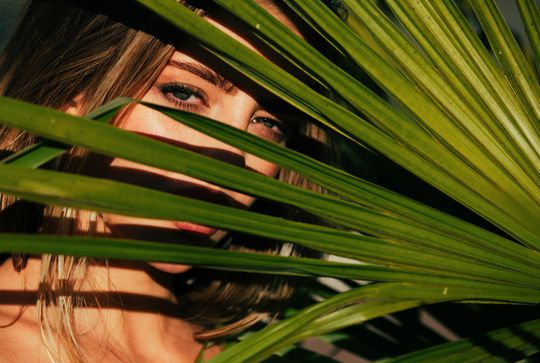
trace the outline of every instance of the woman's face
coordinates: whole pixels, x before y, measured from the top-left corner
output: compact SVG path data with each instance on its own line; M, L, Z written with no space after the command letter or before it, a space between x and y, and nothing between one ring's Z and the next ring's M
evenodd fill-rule
M146 101L197 113L280 144L284 144L290 131L292 115L279 109L279 102L253 90L247 90L232 82L199 58L177 49L153 85L142 98ZM138 104L120 123L120 128L184 148L272 177L276 176L278 169L276 165L228 145L194 130L160 113ZM148 187L171 193L239 208L248 208L254 201L253 197L216 186L188 176L139 164L115 157L107 170L108 176L114 179ZM182 221L170 221L138 218L109 214L105 214L102 219L106 231L118 237L207 246L214 244L225 236L226 232L209 227ZM236 39L251 48L257 50L248 41L231 29L219 24L210 18L208 20ZM151 263L154 267L167 272L183 272L188 266L159 263ZM276 17L286 23L291 23L276 9L269 7Z

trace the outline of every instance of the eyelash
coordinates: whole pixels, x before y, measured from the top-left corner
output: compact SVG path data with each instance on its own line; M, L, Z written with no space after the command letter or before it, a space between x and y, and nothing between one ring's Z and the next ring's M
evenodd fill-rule
M198 89L182 83L176 82L170 82L159 85L159 90L165 98L171 102L177 107L187 111L194 112L201 111L199 110L203 107L199 104L191 103L181 99L174 94L178 92L182 92L194 97L199 100L202 105L207 106L206 97L204 93Z
M263 130L263 133L268 132L273 134L270 135L258 135L279 143L289 140L293 135L293 129L289 125L282 121L268 117L255 117L251 120L250 125L263 124L266 130ZM276 125L279 131L273 129ZM269 128L269 123L271 124Z
M158 88L160 92L167 100L180 109L187 111L196 113L201 111L202 106L208 107L206 95L200 90L194 87L178 82L169 82L158 85ZM267 117L263 117L259 116L252 119L249 126L252 128L259 124L262 124L266 127L262 131L253 133L262 137L278 143L281 143L290 139L294 133L293 128L286 123L280 120ZM194 97L199 100L200 104L191 103L181 99L174 94L180 92L186 94L190 97ZM273 128L277 126L279 131Z

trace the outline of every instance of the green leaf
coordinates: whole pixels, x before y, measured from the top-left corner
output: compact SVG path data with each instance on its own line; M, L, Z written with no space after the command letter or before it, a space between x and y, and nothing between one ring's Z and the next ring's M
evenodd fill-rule
M98 238L74 236L30 235L18 234L0 234L0 251L39 254L48 253L78 256L173 263L193 265L216 269L227 269L239 271L286 275L309 276L323 276L354 279L393 281L406 281L415 280L422 281L430 277L420 273L413 273L401 272L392 268L362 264L341 263L324 261L318 259L287 257L262 254L245 253L216 249L165 243L105 238Z
M293 151L219 122L174 109L144 103L191 127L287 168L297 171L317 183L356 201L367 205L370 209L295 188L240 170L244 185L257 186L247 191L272 199L291 204L346 226L364 231L377 236L401 239L404 244L407 240L410 248L425 248L459 254L464 258L471 258L475 261L486 260L499 265L536 274L539 256L511 242L493 234L388 191ZM54 134L46 125L27 123L33 113L25 110L24 123L17 123L17 127L29 127L34 131L65 142L78 144L116 156L132 159L136 154L129 151L130 145L135 149L142 138L124 138L127 134L109 127L94 126L87 122L77 123L78 132L74 128L75 118L67 118L63 122L58 118L65 115L41 108L40 113L52 112L51 116L57 119ZM224 170L214 160L212 176L209 168L200 169L208 159L191 153L192 161L183 154L169 162L160 149L151 151L147 149L146 158L134 160L140 162L152 161L154 166L177 171L181 170L199 178L212 177L211 181L235 186L223 178L217 179L215 170ZM133 100L125 98L104 106L102 110L118 109ZM327 203L318 208L314 199L332 201L332 205ZM63 134L61 130L70 128L75 138ZM262 181L272 184L268 191L261 185ZM284 188L295 194L284 194ZM122 149L126 152L119 154L114 151ZM168 150L169 158L174 155ZM108 139L111 145L105 145ZM526 263L517 263L516 259Z
M430 138L418 139L423 136L418 132L408 132L400 126L398 131L403 138L397 143L349 111L311 90L278 67L260 57L220 32L202 19L172 2L159 2L152 0L139 1L164 18L213 48L218 56L250 77L318 120L331 126L330 120L364 142L382 151L389 157L410 168L423 177L437 185L444 179L444 189L467 205L483 206L474 210L484 215L489 214L491 220L499 226L502 219L509 223L504 225L518 235L523 242L536 244L537 234L526 231L530 228L537 229L536 224L530 223L525 216L517 217L525 212L523 206L515 208L516 198L506 198L499 189L495 190L491 183L484 183L477 173L463 167L463 160L451 154L440 154L432 152L441 145ZM375 100L359 99L362 103L371 107L376 107L381 120L385 120L390 125L401 125L399 121L405 115L395 111L379 102L379 106L375 106ZM418 155L403 145L404 140L415 140L416 144L412 150L417 150L420 144L425 152L424 156ZM440 161L441 167L435 167L424 159L426 155L434 155L442 157ZM462 183L448 177L447 170L461 170ZM339 82L346 82L337 70L329 75ZM470 191L471 185L475 185L482 193ZM323 65L325 59L317 56L317 61ZM348 88L349 92L358 90L358 86ZM534 208L530 203L529 207Z
M417 246L407 243L405 252L401 252L399 257L392 252L387 255L393 257L395 262L404 260L407 255L414 261L410 265L431 269L436 260L453 270L468 266L486 276L494 276L490 271L497 271L497 279L508 281L536 281L537 267L513 261L499 254L495 255L485 250L481 251L474 245L459 243L440 235L435 235L426 228L413 229L408 222L403 222L384 213L371 211L341 200L295 187L195 153L168 145L106 125L78 118L59 112L4 98L0 100L0 108L5 110L0 117L12 126L26 128L48 138L83 146L95 151L178 172L282 202L291 204L313 213L349 226L359 226L355 221L362 221L366 229L371 223L373 232L389 230L406 241L414 236ZM365 261L378 262L381 250L394 250L394 243L367 237L357 237L350 234L329 229L333 235L342 233L350 247L328 249L330 245L316 247L328 252L358 257ZM359 239L372 242L372 248L365 244L360 257L353 246ZM135 209L131 204L129 210L120 208L121 203L135 203L125 197L116 207L118 213L135 213ZM181 215L165 217L161 219L195 221L184 211ZM218 226L218 219L206 221L202 209L197 223ZM293 241L290 233L286 236L274 235L267 231L264 236ZM106 198L111 198L110 192L99 196L101 202L111 208L111 203ZM71 190L69 178L55 174L59 182L66 183L66 188ZM242 224L237 221L230 225L221 220L221 227L235 229ZM50 118L45 122L41 119L36 123L33 114L48 114ZM87 200L87 204L79 204L84 208L98 208ZM3 189L7 191L24 193L23 189ZM246 231L245 227L239 230L254 233L254 227ZM425 251L426 246L434 247L435 251ZM249 219L249 213L245 212L242 218ZM423 254L429 254L432 260L428 261ZM116 192L120 193L121 186L115 186ZM516 272L523 276L516 280ZM134 190L133 195L144 192ZM60 200L68 200L63 195ZM455 262L449 267L449 261ZM460 256L453 256L457 252Z
M429 248L442 249L452 252L463 252L463 256L487 257L496 250L504 255L513 254L513 258L521 259L530 252L508 241L504 241L497 235L488 233L469 224L381 188L310 158L302 154L240 131L225 124L188 113L144 103L197 130L301 174L307 177L314 182L355 201L367 205L373 211L369 212L359 204L347 215L336 216L334 209L327 215L312 211L328 219L349 227L369 232L373 235L410 240ZM406 227L403 233L398 233L400 229L396 223L389 229L389 219L382 217L386 222L374 220L375 210L377 217L395 215L394 221ZM470 240L469 244L474 245L474 250L468 249L467 246L459 245L462 239ZM477 238L471 234L483 233L484 239ZM481 252L476 249L481 246L486 246ZM413 232L412 225L419 226ZM436 233L430 233L434 228L438 229ZM449 243L445 249L445 241ZM539 256L531 254L533 258Z
M314 225L290 221L183 197L123 183L100 179L43 170L29 170L24 168L5 165L0 167L0 190L16 196L38 202L133 216L170 220L187 221L211 226L221 229L238 231L295 243L326 252L372 262L383 263L413 272L427 272L441 276L468 279L474 277L481 280L502 282L506 284L518 286L538 286L538 278L524 273L467 262L449 255L442 257L421 251L411 250L385 240Z
M448 343L425 349L398 357L383 360L379 363L434 362L449 363L453 362L458 363L475 362L516 361L540 351L540 348L536 342L540 339L540 320L534 320L525 323L493 331L485 334Z
M539 86L493 2L471 1L496 52L499 64L495 63L452 0L386 1L409 34L394 26L375 5L375 1L347 1L351 15L343 21L319 2L310 0L285 1L348 61L356 62L347 70L327 59L252 1L226 0L213 1L252 27L250 31L301 71L317 81L328 94L319 94L274 64L252 52L173 0L141 0L137 1L199 41L204 48L284 100L353 141L371 146L506 231L510 237L500 236L287 149L212 120L159 106L145 104L199 131L303 175L338 196L321 195L103 124L0 97L0 122L43 136L42 141L3 160L0 166L0 191L31 200L92 210L168 220L183 220L290 242L354 259L363 264L328 262L310 259L240 253L193 246L167 245L157 242L58 236L0 235L0 251L39 253L46 252L190 264L210 268L282 275L317 276L383 281L328 298L288 319L253 335L215 358L215 362L258 361L308 336L322 334L392 312L424 304L446 301L538 304L540 300L538 273L540 258L540 185L540 137L538 132ZM234 190L295 206L336 224L335 228L305 224L207 203L119 182L33 169L61 154L70 145L187 175ZM414 361L468 361L498 359L488 345L474 346L474 338L402 357ZM525 357L539 350L510 328L483 336ZM540 43L537 32L540 15L533 1L517 0L538 62ZM385 101L356 80L356 67L364 68L394 99ZM86 116L103 121L110 120L129 99L119 99ZM537 337L538 322L518 326L529 336ZM345 99L346 108L331 98L330 93Z
M530 161L526 158L531 154L526 155L498 129L491 126L493 116L478 100L480 96L464 85L461 76L456 69L451 70L440 55L438 50L432 48L432 43L422 38L428 36L423 29L418 27L417 22L408 18L402 13L398 14L411 33L421 40L421 44L429 55L435 58L432 62L418 50L416 45L412 43L371 2L350 2L351 12L364 21L366 26L388 54L413 83L419 87L439 108L450 115L454 115L452 122L462 129L467 130L470 134L461 134L457 140L471 138L471 142L480 144L498 160L504 162L511 169L518 165L528 172L538 175L537 171L529 166ZM396 12L401 12L397 5L393 7ZM449 82L454 86L449 88ZM446 136L443 140L450 140ZM431 124L437 123L424 121Z
M496 295L490 288L484 289L471 289L458 287L454 290L437 288L424 285L385 283L370 285L339 294L322 302L304 309L294 317L272 325L261 331L251 335L241 342L228 349L210 361L212 363L228 362L234 360L244 362L258 362L269 356L272 352L290 345L299 340L313 333L309 329L315 329L317 333L326 331L327 325L334 325L332 313L341 315L341 324L336 324L341 327L370 319L410 307L422 304L462 299L468 295L480 299L489 299ZM328 326L329 330L333 328Z
M492 0L471 0L470 2L490 42L493 51L506 77L510 82L521 102L520 103L525 106L527 111L531 114L531 118L540 119L540 88L538 81L518 45L516 40L497 7L496 3ZM537 133L540 129L536 124Z
M14 165L23 166L31 168L36 168L61 155L69 149L69 146L48 140L40 141L20 151L15 153L4 159L0 160L0 164L3 163ZM105 123L108 123L116 114L121 107L128 103L126 99L118 98L96 109L87 115L86 117Z
M426 141L426 151L419 150L423 155L448 168L449 164L436 160L439 156L439 147L433 145L427 146L430 138L435 138L448 147L446 151L440 151L446 157L452 156L466 161L470 166L462 166L449 167L457 178L462 178L466 172L476 171L481 174L473 177L474 183L479 183L482 177L486 177L492 185L500 190L491 195L510 209L513 202L501 200L501 190L523 201L529 200L516 209L515 213L522 213L526 210L536 209L537 186L533 179L512 160L500 146L498 142L490 141L491 148L478 148L485 142L490 140L481 135L482 130L476 131L470 128L475 124L469 122L467 115L455 113L468 108L453 106L452 101L460 96L448 97L444 82L440 81L438 88L441 100L439 105L433 103L408 80L371 50L352 31L345 28L335 16L324 9L320 3L301 0L294 3L313 18L322 27L346 50L351 57L365 69L376 80L414 113L430 133L425 135ZM493 220L490 216L486 215L486 201L482 202L482 210L478 210L475 204L462 200L462 202L478 212ZM413 147L420 148L419 138L423 137L423 132L410 130L415 136L407 139L415 141ZM408 124L394 122L390 127L395 127L395 135L403 133ZM470 184L473 188L485 196L492 194L479 184ZM418 65L417 76L429 73L429 66ZM454 197L453 191L447 190L447 185L443 186L433 184ZM361 2L366 8L370 7L371 2ZM400 58L406 51L401 51L395 56ZM447 109L440 108L441 104L450 105ZM460 200L464 193L460 192L456 199ZM393 49L405 49L403 41L400 48L394 47ZM431 81L430 85L432 88L438 84ZM366 10L362 9L355 12L359 14ZM502 221L499 215L495 220ZM411 142L400 139L403 143ZM416 60L422 60L417 55ZM436 15L430 14L432 19Z
M48 141L39 141L32 145L5 158L0 160L0 164L7 164L21 166L21 167L36 168L53 159L63 154L68 148L68 146L55 142L46 140Z
M288 257L260 254L245 253L208 248L156 242L74 236L32 235L16 234L0 234L0 252L43 254L48 253L78 256L173 263L193 265L209 268L282 275L309 276L324 276L348 279L382 281L404 281L429 282L447 285L464 285L477 286L476 282L472 283L466 280L453 278L442 278L427 272L408 272L392 266L387 267L374 265L331 262L317 259Z
M538 137L533 134L520 132L520 128L524 127L534 130L534 126L521 115L517 103L508 103L516 97L509 88L503 76L474 32L455 6L447 2L438 2L436 10L432 5L415 4L393 1L388 2L396 15L420 45L427 56L435 66L435 70L446 79L447 86L482 119L481 125L500 142L511 155L530 173L538 173L538 148L534 141ZM515 119L520 121L523 126L517 125ZM471 63L471 59L478 60ZM533 138L532 142L526 138ZM489 86L489 92L485 91Z
M459 243L453 238L434 234L427 228L421 226L414 230L410 224L388 214L384 211L375 211L331 197L319 194L286 184L186 150L168 145L106 125L78 118L59 112L3 98L0 102L0 109L6 110L0 116L7 123L15 127L26 128L47 138L82 146L98 152L181 173L257 195L290 204L335 221L341 224L355 228L359 227L376 234L380 231L388 230L393 232L389 237L410 239L415 236L413 242L426 246L426 241L431 241L431 246L452 253L461 252L462 259L474 256L475 260L484 259L505 266L501 256L489 256L493 254L485 248L481 253L475 245ZM529 254L525 248L520 253L526 262L531 256L535 260L538 256ZM33 118L38 115L50 114L48 122ZM521 267L516 270L530 270L531 275L536 275L536 268ZM179 112L159 108L173 116L178 117ZM193 121L196 117L183 113L181 118ZM506 250L521 251L514 248L512 242L507 242ZM220 133L235 131L231 128L221 127ZM283 154L289 152L285 148L274 147ZM409 245L409 249L417 249L421 248ZM237 136L246 135L236 131ZM269 149L270 143L263 144ZM388 229L389 223L395 227ZM249 138L250 142L256 139Z
M440 149L440 143L435 142L431 137L422 138L422 132L414 127L414 122L404 123L404 114L395 113L393 117L388 114L391 110L388 105L384 106L380 101L376 101L373 97L367 100L368 95L355 94L361 86L352 83L351 79L334 65L320 56L316 56L312 48L299 40L294 43L295 48L290 50L291 55L298 50L296 59L315 69L319 69L319 74L335 88L340 86L343 91L341 95L345 97L351 97L347 100L351 102L355 101L369 108L378 102L381 109L373 114L368 110L360 109L365 113L376 119L384 109L385 117L380 117L381 120L387 123L385 130L389 127L395 127L394 137L399 134L400 138L398 143L392 142L392 150L387 150L386 146L391 144L381 140L375 144L364 139L369 133L368 129L358 133L352 130L360 125L361 120L350 126L347 122L352 120L351 116L344 120L337 114L333 118L340 126L345 128L354 135L393 158L392 153L397 151L402 143L409 143L412 139L416 143L412 146L417 152L419 147L424 148L424 158L444 157L444 160L439 159L438 163L446 174L448 170L460 171L453 176L464 181L459 185L449 185L450 180L447 174L443 186L434 182L440 188L472 208L479 213L485 215L496 224L507 217L501 217L500 213L507 213L510 209L515 210L508 217L512 219L529 208L537 209L535 201L515 208L511 207L518 198L511 198L504 201L500 188L501 178L494 176L488 184L473 184L482 182L482 175L471 175L465 176L465 174L473 172L468 166L454 164L449 158L453 158L455 162L463 163L462 158L450 153L442 154L434 151ZM293 43L294 35L281 24L273 20L254 4L250 2L229 2L219 1L220 5L226 7L254 27L265 33L268 37L273 34L282 44L289 40ZM245 58L240 63L236 61L230 61L231 55L222 55L222 58L227 58L232 66L236 66L244 72L250 72L253 68L257 68L257 73L252 76L262 83L268 85L264 81L271 77L270 72L266 72L256 64ZM350 37L342 35L347 34L343 27L339 25L339 20L335 20L332 24L335 28L334 35L340 36L343 42L352 46L362 42L349 42ZM378 61L373 61L372 68L380 73L386 80L385 84L392 84L396 83L394 78L387 76L388 73L395 74L391 72L381 72L378 65L383 61L379 59ZM418 174L422 166L427 166L424 159L406 164ZM488 216L484 213L490 213L488 206L496 200L493 207L497 209L501 205L505 205L505 211L499 210L496 215ZM316 2L295 2L296 6L314 7L321 10L324 7ZM521 193L521 186L516 186L512 177L511 182L504 183L504 188L509 187L513 189L512 193ZM402 160L393 159L401 163L405 155L410 155L410 150L401 150L396 157ZM533 190L538 187L522 172L523 182L527 183ZM534 234L525 233L529 236L519 239L525 243L535 239ZM433 180L435 171L431 169L428 175L419 174L427 180ZM366 59L365 54L371 52L364 46L358 59ZM463 191L463 187L469 188L473 186L478 192L471 194ZM478 159L479 165L493 171L493 167L487 167L484 159ZM488 199L481 202L476 200L480 195L484 196ZM530 193L525 199L535 199L535 193ZM474 198L466 201L462 199L466 194ZM525 222L527 218L520 220L530 226L528 227L535 229L532 224ZM289 92L294 92L295 88L291 86L287 88ZM315 13L320 16L324 15L324 10ZM411 125L410 136L408 134L407 125ZM477 152L467 155L477 158ZM331 16L326 16L325 21L333 18ZM441 130L446 132L447 127L443 126ZM461 140L456 140L457 145L461 145ZM410 92L400 91L409 96ZM515 222L520 223L515 220L511 224L516 227ZM177 24L187 31L184 25ZM318 18L316 22L320 23L322 18ZM497 190L491 188L497 184ZM413 103L417 101L413 96L412 98ZM374 54L372 59L378 59ZM249 68L243 65L249 63ZM493 195L488 191L493 189ZM265 74L265 79L260 75ZM309 94L306 90L303 94ZM517 168L516 172L521 173ZM271 88L273 92L277 90ZM471 141L473 145L477 143ZM415 153L414 157L419 157Z
M538 4L533 0L516 0L523 22L524 26L526 30L530 41L534 56L537 72L540 73L540 11L538 8Z

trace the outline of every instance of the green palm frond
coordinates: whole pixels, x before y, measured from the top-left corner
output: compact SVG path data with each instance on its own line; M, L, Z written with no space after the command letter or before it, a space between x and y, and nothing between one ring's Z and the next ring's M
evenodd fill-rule
M521 359L525 359L538 351L537 347L534 340L539 338L540 330L540 320L534 320L532 321L486 333L481 336L477 336L449 343L391 359L387 359L380 361L380 363L433 362L472 362L487 361L493 357L492 351L497 351L497 358L507 361L517 361Z
M540 61L539 12L533 0L517 1L532 46L534 65L526 59L493 0L469 0L494 53L490 54L453 0L386 0L391 17L373 1L340 1L340 18L323 1L305 0L284 1L347 61L347 68L331 61L251 0L212 0L215 4L247 24L249 30L326 91L324 96L275 64L253 52L173 0L140 0L136 1L200 43L204 48L261 86L351 142L369 146L497 226L502 232L491 231L281 146L204 117L131 99L119 99L81 118L0 96L0 122L42 136L42 141L0 162L0 190L32 201L151 218L188 221L294 243L334 255L351 258L351 263L211 250L207 248L115 239L0 234L0 250L5 252L54 253L181 263L209 268L297 276L325 276L375 282L333 296L253 334L219 354L212 362L257 362L307 337L325 334L384 315L414 307L446 301L533 304L540 302L540 132L540 89L538 75ZM96 152L191 176L217 185L292 206L332 222L335 227L310 225L217 205L114 181L36 169L74 145ZM106 125L119 109L132 101L145 104L192 128L300 174L331 191L333 195L320 195L204 156ZM494 356L471 339L400 357L394 361L428 361L444 357L451 361L472 361ZM540 350L539 345L520 341L514 328L489 333L489 337L529 356ZM356 77L361 69L387 93L385 97L376 94ZM537 321L519 327L538 337Z

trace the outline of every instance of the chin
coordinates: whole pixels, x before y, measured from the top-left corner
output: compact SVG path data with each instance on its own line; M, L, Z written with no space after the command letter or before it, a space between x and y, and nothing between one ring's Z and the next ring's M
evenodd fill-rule
M156 262L154 263L149 263L149 265L158 270L162 272L174 274L177 274L185 272L192 268L192 266L180 264L166 263L162 263Z

